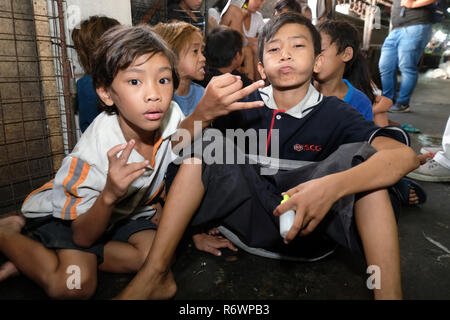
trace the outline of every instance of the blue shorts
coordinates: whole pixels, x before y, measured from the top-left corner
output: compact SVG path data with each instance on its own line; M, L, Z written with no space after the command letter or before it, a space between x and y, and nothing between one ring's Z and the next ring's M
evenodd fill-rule
M29 219L27 220L33 220L33 224L39 225L36 229L31 232L30 237L40 242L46 247L50 249L72 249L97 255L97 263L100 264L104 261L104 247L107 242L112 241L127 242L131 235L140 231L147 230L156 230L158 226L146 218L140 218L135 220L127 219L122 220L114 224L111 229L107 230L100 239L98 239L90 248L83 248L76 245L73 241L73 234L71 226L72 221L59 219L52 216Z

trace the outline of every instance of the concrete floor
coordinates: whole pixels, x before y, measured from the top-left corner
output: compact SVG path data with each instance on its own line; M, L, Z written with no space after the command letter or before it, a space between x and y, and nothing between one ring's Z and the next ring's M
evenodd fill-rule
M266 259L248 254L241 250L237 254L225 249L222 257L217 257L197 251L188 240L180 245L173 271L179 288L174 300L208 299L215 300L246 299L283 299L287 300L296 299L372 299L372 292L366 288L367 273L365 263L362 258L353 256L344 249L339 249L332 255L322 261L313 263L298 263ZM428 195L428 201L419 207L404 207L399 222L403 291L405 299L450 299L450 258L444 250L427 240L426 236L450 249L450 183L421 183ZM450 112L450 80L433 80L421 78L415 91L411 104L412 113L406 114L389 114L390 119L402 124L409 123L420 129L421 134L411 134L413 149L418 152L421 146L439 141ZM22 275L0 283L0 299L47 299L43 291ZM131 279L132 275L119 275L100 273L98 288L94 299L108 299L116 295ZM5 259L0 256L0 262Z

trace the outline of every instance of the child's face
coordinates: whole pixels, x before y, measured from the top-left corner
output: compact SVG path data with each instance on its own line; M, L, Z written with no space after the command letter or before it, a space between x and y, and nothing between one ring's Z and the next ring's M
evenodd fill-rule
M335 43L331 43L331 37L327 34L321 31L321 42L323 61L322 67L316 76L316 79L322 82L330 80L336 77L342 77L345 69L345 64L348 60L346 50L338 55L338 49Z
M100 88L96 91L105 104L110 106L116 104L118 111L119 122L125 135L129 132L139 130L150 131L154 131L158 129L165 114L169 107L173 94L173 81L171 64L165 55L161 53L156 54L147 54L139 57L127 68L118 72L110 88Z
M263 79L267 78L275 89L291 88L294 89L309 83L319 61L315 56L312 36L308 28L303 25L292 23L283 25L274 36L264 44L263 63L258 63L258 69Z
M203 80L205 75L205 67L206 59L203 54L203 48L204 46L202 34L196 31L192 36L191 40L181 51L179 55L178 69L179 77L192 80Z
M182 0L190 10L199 10L202 4L203 0Z

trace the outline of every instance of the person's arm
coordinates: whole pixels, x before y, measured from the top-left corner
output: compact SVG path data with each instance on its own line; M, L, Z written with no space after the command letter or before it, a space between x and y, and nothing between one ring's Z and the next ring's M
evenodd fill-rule
M72 222L73 240L75 244L81 247L90 247L104 233L109 222L114 205L125 195L131 183L145 172L145 167L149 164L148 160L142 162L126 164L134 146L134 141L132 140L125 145L117 145L108 151L109 166L106 184L103 190L98 197L91 208ZM117 158L117 154L123 150L122 154Z
M401 2L401 6L403 6L407 8L417 8L426 6L431 4L437 1L438 0L402 0Z
M194 132L195 127L195 123L202 123L199 128L203 129L209 126L214 119L220 116L225 115L233 111L261 107L264 105L262 101L242 102L237 102L259 88L264 87L264 81L258 81L242 89L242 82L239 77L228 73L220 76L213 77L206 88L202 98L191 115L181 122L178 130L187 130L191 138L189 141L183 141L181 137L179 140L172 140L172 148L181 143L185 146L195 139L200 132Z
M220 24L223 25L227 26L238 31L244 36L242 27L244 16L242 12L241 8L239 8L234 5L230 5L228 9L222 16L221 21L220 19Z
M278 216L290 209L296 210L296 214L294 224L286 236L285 242L291 242L299 232L303 235L311 233L327 213L336 201L347 195L388 187L394 184L405 175L419 166L419 162L415 153L411 148L395 140L378 135L370 144L378 151L364 162L347 170L303 183L287 191L291 198L278 206L274 211L274 215Z
M390 99L384 96L380 95L376 95L375 98L376 99L374 104L373 107L373 111L374 115L378 113L380 113L387 112L393 104L393 101Z

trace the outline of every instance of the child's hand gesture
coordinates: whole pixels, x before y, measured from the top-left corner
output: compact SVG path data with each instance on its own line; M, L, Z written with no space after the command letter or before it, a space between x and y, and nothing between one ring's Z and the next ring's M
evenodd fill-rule
M285 212L291 209L296 212L293 226L291 227L283 242L288 243L294 239L299 232L303 236L310 234L320 222L328 212L333 204L339 199L338 192L333 188L333 184L329 175L325 177L311 180L301 184L283 193L289 195L290 199L276 207L273 213L275 216L279 216Z
M211 121L220 116L225 115L233 111L252 108L261 107L264 105L262 101L246 102L236 102L259 88L264 87L264 81L260 80L244 88L239 76L236 76L228 73L215 77L213 77L206 88L203 96L194 111L196 119L200 119L206 121Z
M145 172L145 167L149 164L149 160L127 164L130 155L135 144L135 140L131 140L126 144L117 145L109 150L107 154L109 162L109 166L106 184L103 192L103 196L106 202L112 205L122 198L126 193L130 184ZM122 154L117 158L117 154L123 150Z

